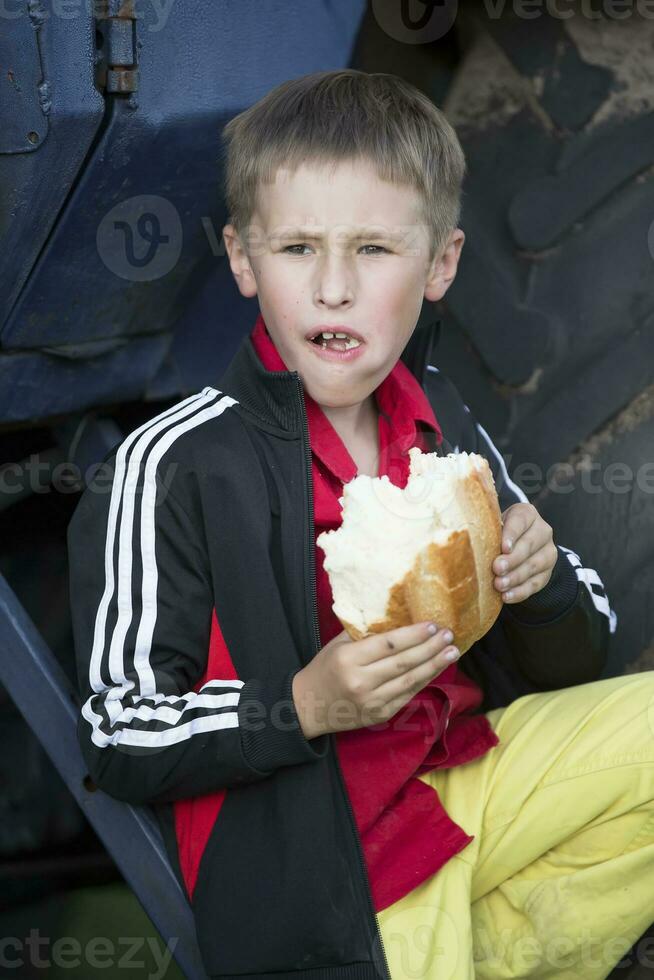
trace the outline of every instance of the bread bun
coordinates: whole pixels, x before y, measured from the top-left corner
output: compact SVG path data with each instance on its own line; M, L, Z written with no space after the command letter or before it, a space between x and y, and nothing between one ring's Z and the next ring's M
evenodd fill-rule
M316 541L325 553L324 567L330 579L333 597L333 611L353 640L416 622L431 620L452 630L456 647L463 653L490 629L502 609L502 598L493 585L492 561L501 553L502 519L494 480L487 460L479 454L451 453L445 457L410 449L410 474L404 490L394 485L387 476L376 478L361 474L343 486L342 523L338 529L321 533Z

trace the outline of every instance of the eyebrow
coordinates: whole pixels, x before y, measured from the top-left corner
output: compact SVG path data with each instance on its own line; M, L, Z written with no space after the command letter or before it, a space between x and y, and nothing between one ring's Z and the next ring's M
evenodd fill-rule
M360 227L355 229L353 232L345 237L348 241L357 241L375 239L396 240L401 237L398 233L371 228ZM309 240L313 241L322 240L325 236L322 234L317 233L315 226L304 228L298 227L285 230L277 235L273 233L270 237L285 240L291 238Z

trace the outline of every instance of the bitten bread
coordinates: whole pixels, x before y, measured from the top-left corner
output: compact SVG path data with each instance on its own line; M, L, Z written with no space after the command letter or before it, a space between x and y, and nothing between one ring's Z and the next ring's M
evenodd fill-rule
M405 489L393 485L386 475L376 479L362 474L343 486L342 523L338 529L321 533L316 541L325 553L324 565L332 588L334 612L353 640L416 622L431 620L452 630L456 647L463 653L490 629L502 609L502 599L493 584L492 562L501 552L501 513L493 477L486 458L475 453L451 453L445 457L410 449L410 474Z

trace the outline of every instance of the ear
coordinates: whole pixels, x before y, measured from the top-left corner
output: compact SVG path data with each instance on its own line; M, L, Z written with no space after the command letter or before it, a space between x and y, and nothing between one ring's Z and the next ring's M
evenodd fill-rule
M226 224L223 229L223 236L231 270L235 279L240 292L244 297L249 298L257 296L257 285L250 261L241 239L238 233L232 224Z
M424 294L426 299L436 302L442 298L455 278L461 252L465 239L465 233L458 227L452 231L445 247L433 260L430 266L428 277L426 281Z

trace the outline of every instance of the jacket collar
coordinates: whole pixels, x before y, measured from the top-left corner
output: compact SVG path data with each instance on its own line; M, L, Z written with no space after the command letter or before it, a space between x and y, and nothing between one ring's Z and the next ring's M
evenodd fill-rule
M275 350L281 369L269 370L263 364L253 343L252 335L256 329L266 329L260 312L253 331L243 338L231 362L217 383L220 390L233 397L260 419L289 432L298 432L305 416L304 391L298 371L285 371L283 362ZM433 348L436 344L440 330L440 319L424 326L417 327L401 355L401 360L422 386ZM423 391L424 403L416 401L414 418L423 420L436 429L439 441L441 437L440 429ZM391 394L389 385L384 387L380 406L383 410L391 406L384 400ZM390 381L395 369L386 380Z

